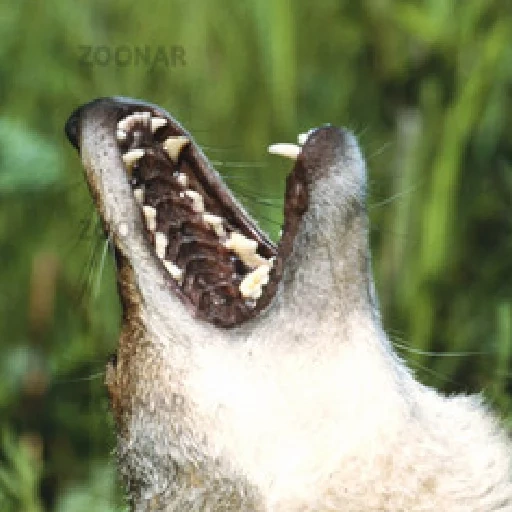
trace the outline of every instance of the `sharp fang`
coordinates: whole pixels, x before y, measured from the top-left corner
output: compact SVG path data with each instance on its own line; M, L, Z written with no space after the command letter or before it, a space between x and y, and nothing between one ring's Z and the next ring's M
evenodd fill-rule
M123 142L126 141L127 137L127 132L121 129L118 129L116 132L116 137L119 142Z
M144 156L145 152L143 149L133 149L122 155L123 163L124 161L125 165L129 171L137 161Z
M255 268L261 265L269 265L269 261L256 253L257 247L258 245L256 241L247 238L240 233L232 232L229 238L224 242L224 246L237 254L244 264L251 268Z
M283 156L291 159L296 160L301 151L301 147L295 144L285 143L278 143L272 145L268 147L268 153Z
M151 122L150 126L151 128L151 132L154 133L160 128L167 125L167 120L163 118L155 117L156 118L151 118Z
M257 268L245 276L239 286L239 289L243 297L257 300L261 297L262 289L268 282L269 279L270 265L262 265Z
M142 205L144 201L144 189L142 188L135 188L133 192L136 202L140 205Z
M212 227L216 234L216 235L220 237L225 236L225 232L222 223L223 219L221 217L211 214L207 213L203 213L203 220Z
M182 173L178 173L177 178L178 183L182 186L185 187L188 185L188 179L186 174Z
M173 263L171 261L165 260L164 259L163 263L166 269L169 273L171 277L178 281L181 281L183 277L183 271Z
M185 195L191 199L193 203L192 207L194 211L200 213L204 212L204 202L203 198L198 192L191 190L186 190L179 195Z
M163 260L165 257L165 253L167 248L168 242L167 236L164 233L160 232L156 232L155 235L155 247L156 253L159 258Z
M173 163L177 163L180 154L182 150L190 141L187 136L174 136L168 138L164 141L163 146L165 150L173 162Z
M144 205L142 208L144 216L146 223L147 229L153 233L156 229L156 216L157 212L155 208L150 206Z

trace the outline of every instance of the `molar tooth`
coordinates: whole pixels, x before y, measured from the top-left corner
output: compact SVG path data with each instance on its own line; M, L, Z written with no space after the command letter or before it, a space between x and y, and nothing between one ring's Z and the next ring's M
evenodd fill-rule
M147 229L153 233L156 229L156 218L157 212L155 208L150 206L144 205L142 208L144 217L146 222Z
M261 297L262 291L262 287L268 283L269 278L270 266L266 265L261 265L251 272L247 274L239 285L239 289L243 297L257 300Z
M222 223L222 218L218 216L208 213L204 213L203 216L203 220L213 228L216 234L220 237L225 236L225 232Z
M144 189L142 187L134 189L133 194L137 203L140 205L142 205L144 201Z
M173 278L178 281L181 281L183 277L183 271L172 262L167 260L163 260L163 263L165 267L171 276Z
M180 197L185 196L189 197L193 202L192 207L194 211L200 213L204 212L204 201L202 196L197 192L189 189L190 190L185 190L184 192L180 193Z
M145 149L133 149L131 150L130 150L126 153L122 155L123 162L124 162L129 172L133 166L139 159L143 157L145 153Z
M155 118L151 118L151 132L154 133L160 128L166 125L167 124L167 120L163 118L157 117L153 117Z
M167 237L164 233L160 232L156 232L155 235L155 247L156 253L159 258L163 260L165 258L165 254L168 243L168 241Z
M188 185L188 179L186 174L182 173L178 173L177 178L178 183L182 186L185 187Z
M116 132L116 137L119 142L123 142L126 141L127 137L127 132L121 129L117 129Z
M163 144L164 149L167 153L173 162L173 163L177 163L180 154L183 149L190 141L188 137L184 136L171 136L166 139Z
M229 238L224 242L224 246L237 254L244 264L251 268L255 268L261 265L269 265L268 261L256 252L258 244L255 240L248 239L243 235L236 232L231 232Z
M301 151L301 147L295 144L287 143L276 143L278 144L273 144L268 147L268 153L283 156L291 159L296 160Z

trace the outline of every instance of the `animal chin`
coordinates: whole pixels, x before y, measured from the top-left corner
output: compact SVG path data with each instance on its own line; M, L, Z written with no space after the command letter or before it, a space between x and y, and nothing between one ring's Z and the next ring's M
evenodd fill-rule
M118 153L142 222L143 229L152 257L165 273L170 288L192 311L195 316L221 327L234 327L255 316L267 307L275 295L282 273L283 264L290 253L300 220L307 207L305 172L300 158L302 146L293 144L276 144L269 147L269 152L289 157L296 161L294 169L288 178L284 212L285 216L281 240L277 247L259 228L236 200L192 138L171 115L155 105L122 98L102 98L81 107L71 115L66 125L66 134L73 145L80 150L80 138L86 116L96 116L109 135L108 147ZM301 134L298 142L304 145L309 134Z

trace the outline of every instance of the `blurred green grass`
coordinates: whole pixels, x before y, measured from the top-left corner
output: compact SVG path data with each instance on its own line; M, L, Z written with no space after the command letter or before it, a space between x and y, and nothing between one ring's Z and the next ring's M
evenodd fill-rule
M24 1L0 4L0 95L3 107L0 122L0 253L1 257L0 320L1 344L0 425L3 431L0 461L0 509L7 512L123 510L123 499L112 468L113 428L102 383L105 358L115 349L119 315L113 270L81 172L79 160L63 136L63 124L74 107L95 97L116 94L145 98L170 110L195 136L238 196L275 238L279 230L283 184L288 167L264 155L268 143L295 140L296 134L326 122L347 126L357 134L368 158L372 249L384 322L398 349L425 382L451 392L483 391L512 428L511 375L512 339L512 138L512 11L510 1L382 0L304 2L279 1L157 1L151 5L93 1L83 5L53 0L43 3ZM150 63L116 60L115 51L123 46L132 52L149 47ZM92 64L81 63L81 46L91 46ZM184 61L172 61L172 47L184 49Z

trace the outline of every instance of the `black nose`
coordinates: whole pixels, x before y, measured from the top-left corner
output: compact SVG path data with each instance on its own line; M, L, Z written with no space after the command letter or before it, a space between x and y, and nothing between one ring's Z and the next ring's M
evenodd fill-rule
M65 132L68 139L73 146L77 149L79 149L79 126L82 109L84 107L79 107L71 114L67 121L65 125Z

